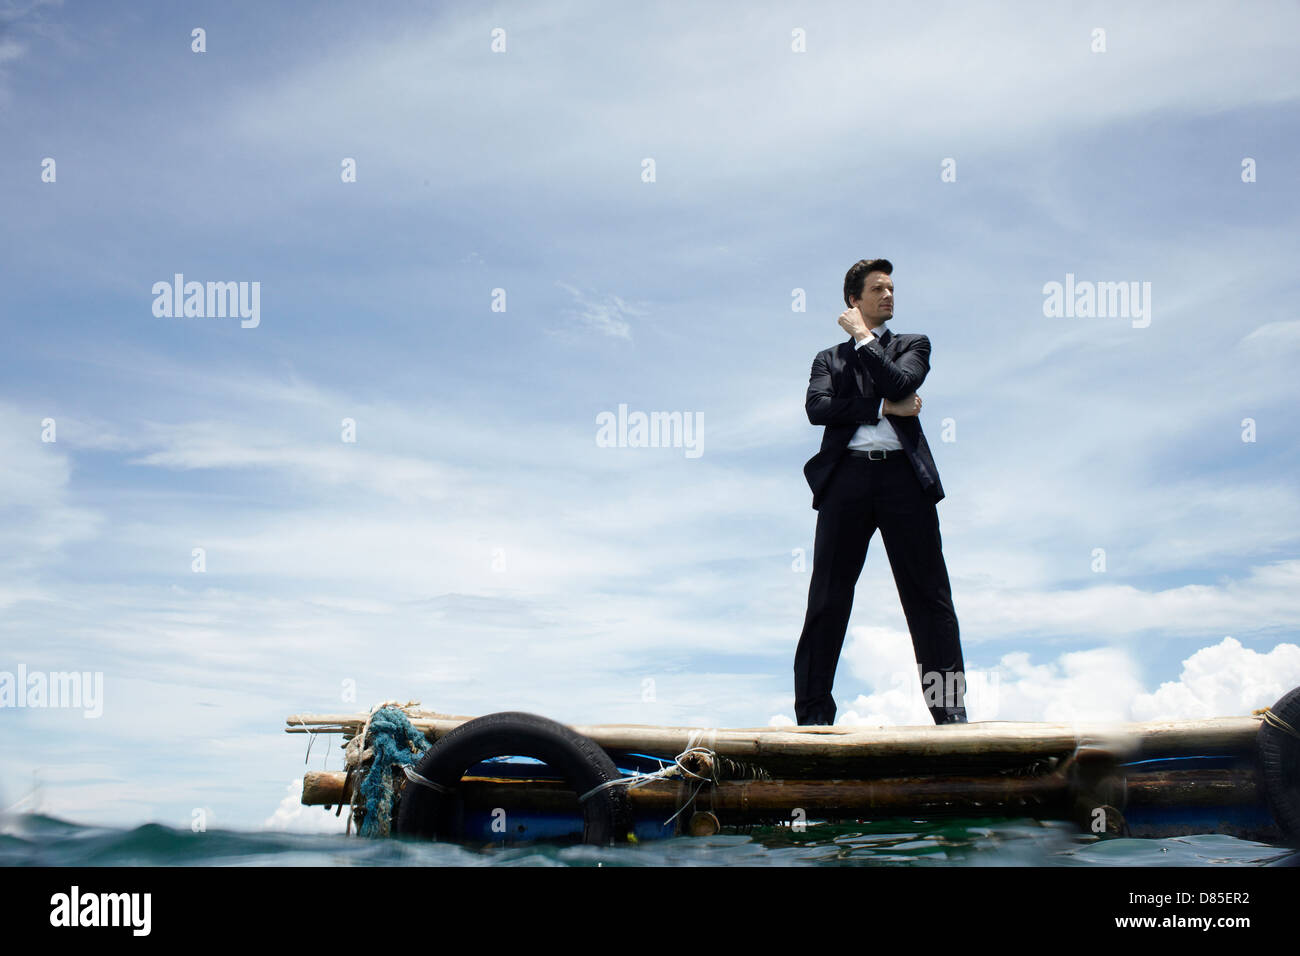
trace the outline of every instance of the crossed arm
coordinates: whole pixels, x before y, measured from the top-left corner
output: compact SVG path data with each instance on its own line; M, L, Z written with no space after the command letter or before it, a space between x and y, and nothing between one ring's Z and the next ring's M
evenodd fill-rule
M911 396L924 380L929 370L928 358L930 349L928 338L922 336L912 348L900 355L897 363L888 359L877 344L872 343L854 350L871 378L875 391L886 399L883 414L915 415L915 410L889 407ZM836 425L855 424L870 420L875 414L875 400L856 396L834 396L829 365L820 353L813 361L805 405L810 423L814 425Z
M870 376L876 392L886 399L896 402L914 393L928 376L930 348L928 337L922 335L905 351L900 354L897 361L891 361L877 342L873 340L853 350Z

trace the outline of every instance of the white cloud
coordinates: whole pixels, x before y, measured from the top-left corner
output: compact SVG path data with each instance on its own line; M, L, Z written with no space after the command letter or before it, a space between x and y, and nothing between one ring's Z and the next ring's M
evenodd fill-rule
M59 429L54 407L41 413L6 403L0 405L0 459L5 465L0 471L0 569L6 584L0 592L0 605L40 594L43 589L23 578L50 564L68 545L96 537L105 519L98 511L72 504L72 451ZM44 418L55 418L55 442L42 441Z
M649 312L625 301L619 296L612 294L597 294L582 290L562 282L555 283L574 297L576 309L566 310L566 314L586 329L614 338L631 340L631 325L628 321L629 317L646 316Z
M964 633L1005 637L1046 632L1067 635L1101 635L1116 640L1146 631L1193 636L1215 631L1279 629L1285 631L1300 627L1300 559L1290 559L1246 569L1237 578L1224 576L1217 584L1192 584L1146 589L1129 584L1103 583L1109 575L1095 575L1096 584L1075 589L1011 589L954 585L955 602Z
M1268 322L1255 329L1243 338L1240 344L1244 349L1249 349L1261 354L1277 357L1279 348L1284 354L1293 353L1300 344L1300 320Z
M13 38L5 37L0 37L0 65L17 59L25 52L25 48Z
M1062 653L1053 661L1035 664L1027 651L1005 654L993 668L972 669L968 677L967 711L971 721L1135 722L1249 715L1253 710L1274 704L1284 693L1300 685L1300 646L1285 642L1262 654L1228 636L1219 643L1196 651L1184 661L1180 677L1148 693L1141 684L1139 664L1128 651L1110 646ZM881 628L858 628L845 649L844 658L854 676L878 689L853 699L837 718L837 725L929 725L932 721L925 707L908 637Z
M233 134L285 155L320 155L344 127L361 142L405 142L411 147L391 160L409 166L390 174L533 192L554 187L555 170L581 171L588 196L640 187L638 162L647 154L659 157L658 197L689 207L696 195L675 193L673 183L687 177L714 190L748 190L759 179L807 174L809 156L816 156L817 176L830 179L861 164L852 129L865 129L875 103L887 104L888 135L872 137L870 155L876 169L908 153L942 157L956 144L977 157L986 147L1017 148L1157 112L1219 110L1288 102L1300 88L1290 64L1293 52L1283 38L1300 30L1295 9L1273 6L1267 16L1244 18L1224 6L1144 5L1111 10L1106 17L1110 49L1103 55L1090 53L1092 21L1059 7L999 9L954 3L891 10L889 34L863 56L859 29L845 29L845 10L835 5L802 9L798 17L768 9L692 11L689 30L675 13L640 10L634 17L592 17L589 3L512 14L509 53L488 56L481 17L445 18L436 30L396 30L380 20L373 34L356 33L330 58L303 57L244 99L232 100L222 140ZM472 129L477 149L457 151L438 147ZM808 30L808 53L791 53L791 29ZM475 96L447 96L448 74ZM1234 69L1202 69L1206 54ZM431 120L412 129L411 109ZM987 103L1014 104L1015 109L977 109ZM863 90L878 91L878 99L864 105Z
M32 46L18 37L56 41L65 50L71 46L60 28L46 20L44 8L62 5L62 0L34 0L24 3L6 0L0 8L0 106L6 106L13 97L9 87L9 68L29 53Z
M301 801L303 779L292 780L287 786L285 794L274 812L262 824L262 829L306 833L345 833L349 811L345 808L337 817L333 807L328 811L319 806L304 806Z
M1187 719L1231 715L1245 715L1256 709L1273 704L1286 693L1300 685L1300 646L1290 643L1280 643L1264 654L1245 647L1234 638L1225 637L1219 644L1203 648L1186 659L1178 681L1164 682L1155 692L1140 695L1132 704L1131 712L1134 720Z

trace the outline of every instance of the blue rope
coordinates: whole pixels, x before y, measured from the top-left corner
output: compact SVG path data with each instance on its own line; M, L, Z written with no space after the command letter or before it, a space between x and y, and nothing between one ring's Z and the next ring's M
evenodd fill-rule
M369 728L371 745L374 754L370 769L361 783L360 792L364 808L364 814L359 832L361 836L386 836L390 833L394 787L394 768L415 764L430 745L422 732L414 727L401 709L389 706L380 709L371 716Z
M1176 756L1152 758L1121 763L1120 766L1135 766L1153 763L1164 763L1174 761L1197 760L1223 760L1227 757L1231 757L1233 755L1198 755L1194 756Z

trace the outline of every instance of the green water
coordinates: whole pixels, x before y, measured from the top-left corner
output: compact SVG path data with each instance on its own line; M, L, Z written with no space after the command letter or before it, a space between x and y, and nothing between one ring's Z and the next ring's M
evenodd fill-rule
M0 866L599 866L1116 866L1123 867L1300 865L1300 852L1215 834L1159 839L1101 839L1082 833L1071 824L1032 820L972 819L941 821L886 820L865 824L811 824L800 834L785 828L754 828L750 833L651 841L634 846L605 847L541 845L481 848L340 836L215 830L199 833L152 824L126 829L86 826L38 815L11 816L0 820Z

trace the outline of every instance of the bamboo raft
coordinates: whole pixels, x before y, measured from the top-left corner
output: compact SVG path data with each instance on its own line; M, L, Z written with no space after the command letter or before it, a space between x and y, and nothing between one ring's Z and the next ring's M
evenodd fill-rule
M806 823L890 818L1001 817L1067 820L1098 836L1156 837L1214 832L1277 845L1300 840L1300 689L1251 716L1122 724L1065 724L994 721L936 726L837 726L719 729L621 724L573 725L570 729L598 746L632 785L623 788L636 840L767 825L800 827ZM494 814L510 817L510 838L539 839L583 836L583 812L577 789L542 763L503 759L478 762L453 782L463 842L500 842L503 828L493 826ZM366 714L300 714L285 719L288 734L341 734L347 754L345 770L307 772L303 781L302 804L348 809L359 830L357 790L371 767ZM409 704L401 710L432 745L476 718L422 710ZM397 802L412 784L397 774ZM416 773L407 776L445 792Z

